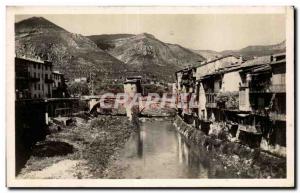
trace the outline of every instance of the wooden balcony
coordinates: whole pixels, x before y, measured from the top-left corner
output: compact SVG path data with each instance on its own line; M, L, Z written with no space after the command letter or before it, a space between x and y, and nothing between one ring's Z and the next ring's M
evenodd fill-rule
M286 88L285 84L273 84L271 85L264 87L266 88L261 88L251 87L250 89L250 93L284 93L286 92Z
M205 94L206 96L206 107L209 108L216 108L217 106L217 104L215 100L216 93L209 93Z
M261 134L261 131L259 129L252 125L240 124L238 126L238 130L243 131L249 133L257 134Z
M217 103L206 103L206 107L209 108L217 108Z

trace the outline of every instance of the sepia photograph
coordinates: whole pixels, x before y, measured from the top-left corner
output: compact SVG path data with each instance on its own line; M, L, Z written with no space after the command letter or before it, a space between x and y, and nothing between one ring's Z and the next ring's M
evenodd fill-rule
M288 7L150 7L49 7L11 6L7 8L6 67L6 149L6 178L8 187L294 187L294 142L294 7Z

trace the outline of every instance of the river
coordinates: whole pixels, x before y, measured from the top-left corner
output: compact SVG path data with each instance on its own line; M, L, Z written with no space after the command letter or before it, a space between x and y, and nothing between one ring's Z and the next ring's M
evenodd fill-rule
M109 167L108 178L125 178L134 179L138 178L146 179L163 178L167 179L182 178L227 178L226 173L223 165L208 152L204 147L200 147L190 143L187 143L183 136L177 132L176 128L172 125L172 120L164 119L159 120L155 119L145 119L145 121L141 122L139 130L132 135L118 155L117 158L112 167Z

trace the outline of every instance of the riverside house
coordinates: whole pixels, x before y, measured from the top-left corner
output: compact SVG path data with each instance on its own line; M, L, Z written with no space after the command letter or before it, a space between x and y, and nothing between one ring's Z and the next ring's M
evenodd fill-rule
M275 55L259 57L246 61L241 58L230 55L219 58L176 72L177 103L189 103L190 97L184 99L180 98L182 93L187 93L188 97L191 93L195 93L198 102L197 109L190 109L186 105L186 109L178 108L178 112L188 124L192 124L197 128L208 134L217 134L223 130L227 130L230 135L230 140L236 141L254 147L258 147L276 154L285 155L285 139L286 133L285 110L286 106L285 75L285 53L275 54Z

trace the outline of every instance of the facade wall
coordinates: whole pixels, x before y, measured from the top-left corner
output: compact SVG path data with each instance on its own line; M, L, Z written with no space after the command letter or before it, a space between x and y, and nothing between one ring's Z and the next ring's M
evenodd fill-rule
M197 112L200 122L201 130L208 128L203 128L204 123L220 125L225 122L235 128L234 137L242 142L254 147L260 147L266 151L270 151L276 154L285 155L285 150L286 124L285 120L286 108L286 95L285 84L286 80L285 65L285 56L280 59L273 57L272 61L265 62L262 60L254 59L243 66L243 62L239 67L241 60L234 57L227 57L203 65L195 68L195 74L193 71L193 77L195 77L197 83L194 89L197 88L198 106ZM189 87L181 89L182 92L188 92L192 89ZM232 68L226 68L233 64Z
M240 73L237 71L232 71L234 72L225 73L222 80L222 85L221 92L235 92L239 91L239 88L242 81L241 78Z
M206 120L207 118L206 102L206 98L205 91L203 85L203 83L201 82L198 83L199 89L198 97L199 95L198 104L198 115L200 120Z
M52 71L52 66L48 65L46 65L43 63L30 63L32 64L28 65L28 71L30 72L30 76L39 79L39 81L35 82L30 85L31 91L31 97L34 98L40 98L51 97L52 95L52 88L50 84L45 82L46 78L49 77L49 79L50 79Z
M137 85L136 84L132 84L126 83L128 84L124 84L124 91L125 93L131 95L129 96L133 96L136 92L137 94Z
M137 88L141 87L140 83L142 82L139 80L134 80L136 81L126 82L124 84L124 93L127 94L130 99L128 100L126 104L124 104L126 110L126 114L129 119L129 120L133 120L139 112L139 104L137 105L130 106L131 100L135 98L133 98L135 94L139 93L138 91L139 89ZM138 98L137 100L139 100Z
M23 92L28 92L30 98L40 98L51 97L52 95L52 87L50 83L46 81L45 80L49 78L50 79L52 71L52 64L49 62L37 61L26 59L20 58L16 58L15 62L16 68L17 69L21 69L24 70L23 77L16 77L16 79L21 78L26 79L27 82L26 89L23 84ZM20 76L20 74L16 71L16 76ZM16 85L16 90L19 86L20 85ZM19 84L18 82L15 84Z
M196 74L195 72L196 80L197 80L206 75L209 74L213 73L222 68L239 63L240 61L241 60L233 56L227 56L229 57L225 57L203 65L196 68Z
M181 74L180 72L176 74L177 80L176 84L177 82L177 89L179 92L182 88L181 89L181 84L180 84L182 80L182 72Z
M222 77L220 76L215 76L214 79L214 83L213 92L216 93L220 92L222 87Z
M54 82L53 83L53 87L56 88L60 87L62 84L63 79L63 75L59 73L52 72L52 78Z

